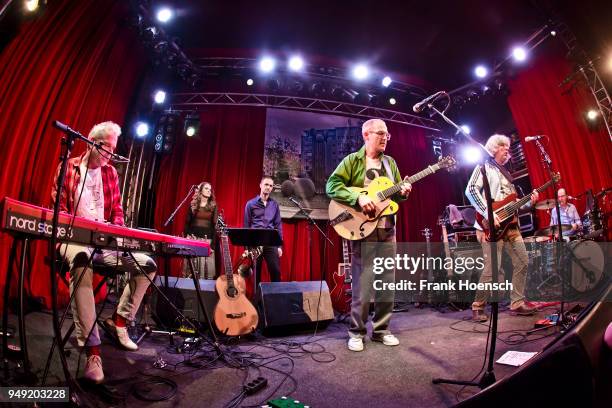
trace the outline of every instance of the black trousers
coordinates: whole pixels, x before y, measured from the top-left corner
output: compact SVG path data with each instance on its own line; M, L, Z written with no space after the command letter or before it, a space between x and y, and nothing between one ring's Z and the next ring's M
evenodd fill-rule
M272 282L280 282L281 278L280 265L280 259L278 255L278 247L267 246L263 248L263 252L261 256L257 259L256 270L256 284L259 289L259 283L261 279L261 271L263 260L265 259L268 269L270 276Z

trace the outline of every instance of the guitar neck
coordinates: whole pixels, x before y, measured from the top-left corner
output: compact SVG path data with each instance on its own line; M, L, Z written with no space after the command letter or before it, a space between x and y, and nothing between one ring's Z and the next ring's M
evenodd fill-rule
M437 165L431 165L417 173L409 177L403 178L405 179L389 188L384 190L380 193L383 198L383 200L388 198L399 192L403 183L407 182L412 184L434 173L441 168Z
M228 279L228 282L233 282L232 275L233 275L231 259L229 249L229 243L228 236L224 233L221 237L221 246L223 254L223 258L225 274Z
M531 198L531 194L525 196L508 206L508 209L512 211L516 211L517 210L527 203ZM535 190L539 193L540 193L549 187L553 182L553 180L552 179L547 182Z

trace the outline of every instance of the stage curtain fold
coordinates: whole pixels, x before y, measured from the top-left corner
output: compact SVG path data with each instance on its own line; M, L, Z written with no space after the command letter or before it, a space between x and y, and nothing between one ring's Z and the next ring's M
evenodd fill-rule
M146 62L137 36L127 25L128 10L126 3L109 0L87 0L77 1L51 1L38 17L21 25L17 34L0 53L0 154L3 170L0 174L0 197L6 196L38 205L49 206L52 180L59 158L61 133L50 125L53 120L59 120L86 135L94 124L106 120L112 120L122 125L125 134L130 131L122 124ZM39 241L32 246L30 260L33 270L28 279L28 291L31 296L43 297L49 307L50 294L49 272L44 260L47 255L46 242ZM7 233L0 233L0 280L2 288L6 279L6 266L12 238ZM85 148L77 141L73 154L78 155ZM67 289L60 283L60 298L66 299ZM14 274L13 286L17 283ZM119 145L126 144L120 139Z
M529 135L548 135L542 141L551 158L554 170L560 172L561 176L559 187L564 187L570 196L577 196L589 189L598 192L605 188L612 187L612 143L600 116L598 124L590 124L586 118L587 109L596 108L596 102L580 73L574 76L574 80L562 87L558 86L572 71L572 66L561 54L550 51L541 55L531 66L524 69L509 83L511 93L508 102L521 139ZM539 151L533 142L523 142L531 184L538 187L550 178L542 163ZM550 217L545 211L536 211L540 227L549 225ZM583 196L574 202L580 214L585 212L585 200ZM612 211L612 197L610 193L602 203L606 212ZM554 197L551 188L541 195L541 199Z

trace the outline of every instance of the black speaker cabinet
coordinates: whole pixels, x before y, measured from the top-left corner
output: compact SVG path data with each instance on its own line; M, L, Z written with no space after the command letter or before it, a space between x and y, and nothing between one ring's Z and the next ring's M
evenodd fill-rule
M214 309L218 301L218 296L215 289L215 281L200 279L199 284L204 304L206 308L206 314L200 309L199 305L193 279L187 278L168 277L168 286L165 285L165 277L161 276L155 277L155 284L186 317L203 323L207 321L207 317L212 320L214 313ZM154 319L157 323L168 328L176 328L180 326L180 319L175 311L159 294L157 290L153 290L151 298L151 312Z
M306 281L302 282L260 282L261 304L263 311L260 322L266 332L272 334L282 334L289 330L306 330L313 329L318 321L320 327L325 327L334 317L329 289L325 281Z

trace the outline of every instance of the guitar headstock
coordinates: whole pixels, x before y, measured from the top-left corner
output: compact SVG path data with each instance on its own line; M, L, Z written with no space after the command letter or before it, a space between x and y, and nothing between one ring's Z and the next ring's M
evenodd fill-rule
M552 175L552 178L554 182L555 183L559 182L561 179L561 177L560 172L557 172Z
M437 166L441 169L450 168L454 167L457 163L456 159L453 156L449 155L442 158L437 162Z
M222 212L220 212L217 219L216 226L216 232L222 235L226 235L227 233L227 225L224 220Z

